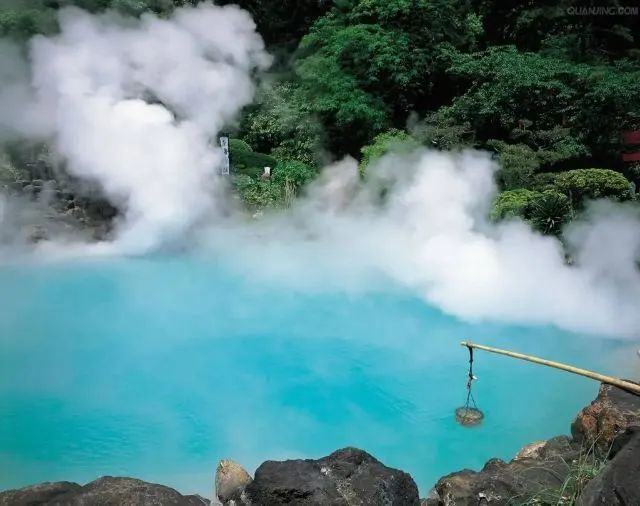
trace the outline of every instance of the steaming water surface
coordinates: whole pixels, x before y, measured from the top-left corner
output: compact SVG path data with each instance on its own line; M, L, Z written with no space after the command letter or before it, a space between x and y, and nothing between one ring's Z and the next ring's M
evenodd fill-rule
M264 459L319 457L347 444L364 448L387 464L411 472L424 495L440 475L464 467L479 468L490 457L510 458L525 443L568 431L573 414L596 394L597 384L578 377L487 354L478 354L476 397L487 418L482 428L466 429L456 425L452 411L464 401L468 356L457 342L467 339L562 360L610 373L633 376L636 358L625 342L566 333L553 328L528 328L485 323L467 324L445 314L390 283L368 292L304 291L253 278L216 261L182 257L0 267L0 489L62 479L84 482L104 474L134 476L210 496L216 460L231 457L252 470Z

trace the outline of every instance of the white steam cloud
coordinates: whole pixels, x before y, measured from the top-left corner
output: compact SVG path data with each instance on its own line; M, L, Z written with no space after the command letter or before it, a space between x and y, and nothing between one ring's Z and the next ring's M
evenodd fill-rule
M37 109L48 111L49 127L59 154L67 160L69 172L80 178L98 183L111 201L124 211L124 218L119 225L113 250L128 252L145 252L177 238L210 210L217 172L222 160L222 152L216 145L216 134L233 120L243 106L252 100L254 89L251 73L268 66L270 59L248 13L234 6L222 7L204 4L197 8L178 9L168 21L148 14L139 21L126 20L113 15L93 16L77 9L64 9L60 15L61 34L53 38L37 37L31 43L32 84L37 96ZM24 125L18 125L17 130L24 131Z
M494 163L483 153L447 154L423 151L403 156L387 155L372 170L366 185L360 181L355 160L345 160L328 168L291 210L251 222L233 217L206 230L201 226L216 200L216 173L222 158L215 137L253 97L252 74L268 66L269 58L248 14L238 8L205 5L177 10L169 20L148 15L132 22L113 15L92 16L76 9L62 10L60 36L32 40L30 58L32 85L24 88L25 68L15 64L0 77L12 85L0 94L1 128L38 136L49 134L74 176L99 184L109 199L124 212L113 242L97 246L111 252L144 253L180 239L196 226L204 244L280 281L303 282L306 287L348 286L379 273L415 291L445 311L467 319L489 319L528 324L552 324L571 330L626 336L640 336L640 276L636 263L640 253L640 221L635 210L601 203L593 206L586 220L572 226L565 236L575 264L568 266L559 240L534 233L524 222L493 224L486 219L494 194ZM15 58L15 48L0 47L0 60ZM25 105L23 116L15 112L17 102Z
M489 319L524 324L550 324L576 331L632 337L640 336L640 273L636 264L640 254L640 221L637 210L605 202L594 203L585 220L570 227L566 234L569 250L573 251L574 265L567 265L564 249L556 238L540 235L520 220L495 225L486 219L495 192L494 177L495 165L486 154L475 152L451 154L424 151L408 156L388 155L370 170L373 176L366 185L360 185L356 162L347 160L327 169L324 176L290 214L267 221L259 242L248 236L253 245L234 243L236 251L252 251L245 265L255 265L256 254L261 258L256 274L273 275L294 283L329 284L331 271L342 286L349 286L367 273L378 272L418 292L428 301L450 313L469 320ZM384 186L388 191L381 204L381 191Z

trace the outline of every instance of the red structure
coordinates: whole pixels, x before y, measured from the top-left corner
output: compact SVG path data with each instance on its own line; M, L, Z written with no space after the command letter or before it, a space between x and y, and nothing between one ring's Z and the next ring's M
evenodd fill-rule
M640 131L631 131L623 133L623 145L630 147L634 146L639 150L634 152L628 152L622 153L622 160L625 162L633 162L640 161Z

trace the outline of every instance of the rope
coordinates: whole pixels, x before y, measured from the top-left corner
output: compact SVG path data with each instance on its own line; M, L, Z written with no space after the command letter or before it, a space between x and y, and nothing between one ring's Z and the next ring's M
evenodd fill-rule
M472 386L473 382L476 378L473 373L473 362L474 358L473 353L473 349L471 346L467 346L469 353L469 364L468 379L466 387L467 389L467 396L465 406L465 413L463 417L463 423L466 422L469 412L470 403L472 403L473 407L476 411L478 410L477 405L472 392Z
M473 352L473 348L468 346L469 354L469 368L467 386L467 398L465 406L468 409L470 400L473 402L473 407L477 409L477 407L472 391L472 382L476 379L473 373L473 359L474 361Z

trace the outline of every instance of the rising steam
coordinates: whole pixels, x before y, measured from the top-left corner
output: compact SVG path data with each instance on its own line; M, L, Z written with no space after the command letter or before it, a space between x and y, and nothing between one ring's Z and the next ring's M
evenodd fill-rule
M249 14L234 6L220 7L204 4L198 8L178 9L170 20L163 20L147 13L139 22L120 18L113 14L93 16L77 9L63 9L60 16L61 35L52 38L38 37L31 42L30 57L34 100L25 102L29 111L48 112L37 116L49 118L47 123L38 122L32 133L48 129L61 156L65 158L70 173L82 179L98 183L110 200L124 212L112 249L117 251L142 253L176 239L210 210L222 154L214 138L253 97L252 72L267 67L270 60ZM16 121L15 129L23 133L30 127L23 121ZM21 88L14 86L12 94L17 95Z
M602 204L594 205L586 220L573 226L564 234L576 265L569 266L559 240L537 234L520 220L496 225L485 219L494 194L494 163L483 153L448 154L420 151L406 156L387 155L374 166L366 184L361 183L354 160L345 160L328 168L291 210L251 223L235 218L202 227L217 196L217 170L222 158L214 138L253 97L252 73L268 66L269 58L248 14L235 7L202 6L177 10L169 20L147 15L137 22L112 15L92 16L76 9L62 10L60 36L32 40L30 58L32 86L19 85L26 72L20 65L0 76L12 84L0 96L4 114L0 128L34 136L49 135L74 176L99 184L109 199L124 212L113 241L100 247L112 252L144 253L180 239L197 226L204 246L258 268L259 274L311 286L347 286L378 273L408 287L444 310L467 319L493 319L521 323L550 324L573 330L638 337L640 326L640 275L635 262L640 255L640 219L629 209ZM11 57L13 49L0 47L0 59ZM24 114L16 113L16 103L22 103Z
M450 313L469 320L489 319L526 324L553 324L566 329L592 333L632 336L640 335L640 274L636 262L640 255L640 220L636 210L605 202L594 203L584 220L566 230L567 247L573 253L574 265L568 266L563 246L557 239L536 233L522 221L494 224L485 219L495 193L494 176L496 166L486 154L475 152L450 154L422 151L408 156L388 155L371 169L371 177L366 185L360 185L356 161L347 160L327 169L323 177L310 190L309 195L285 216L275 217L260 225L260 241L248 234L243 245L225 235L223 242L238 251L251 253L240 258L247 265L260 265L254 275L271 275L298 285L327 286L333 280L344 288L360 282L372 273L380 273L416 291L428 301Z

